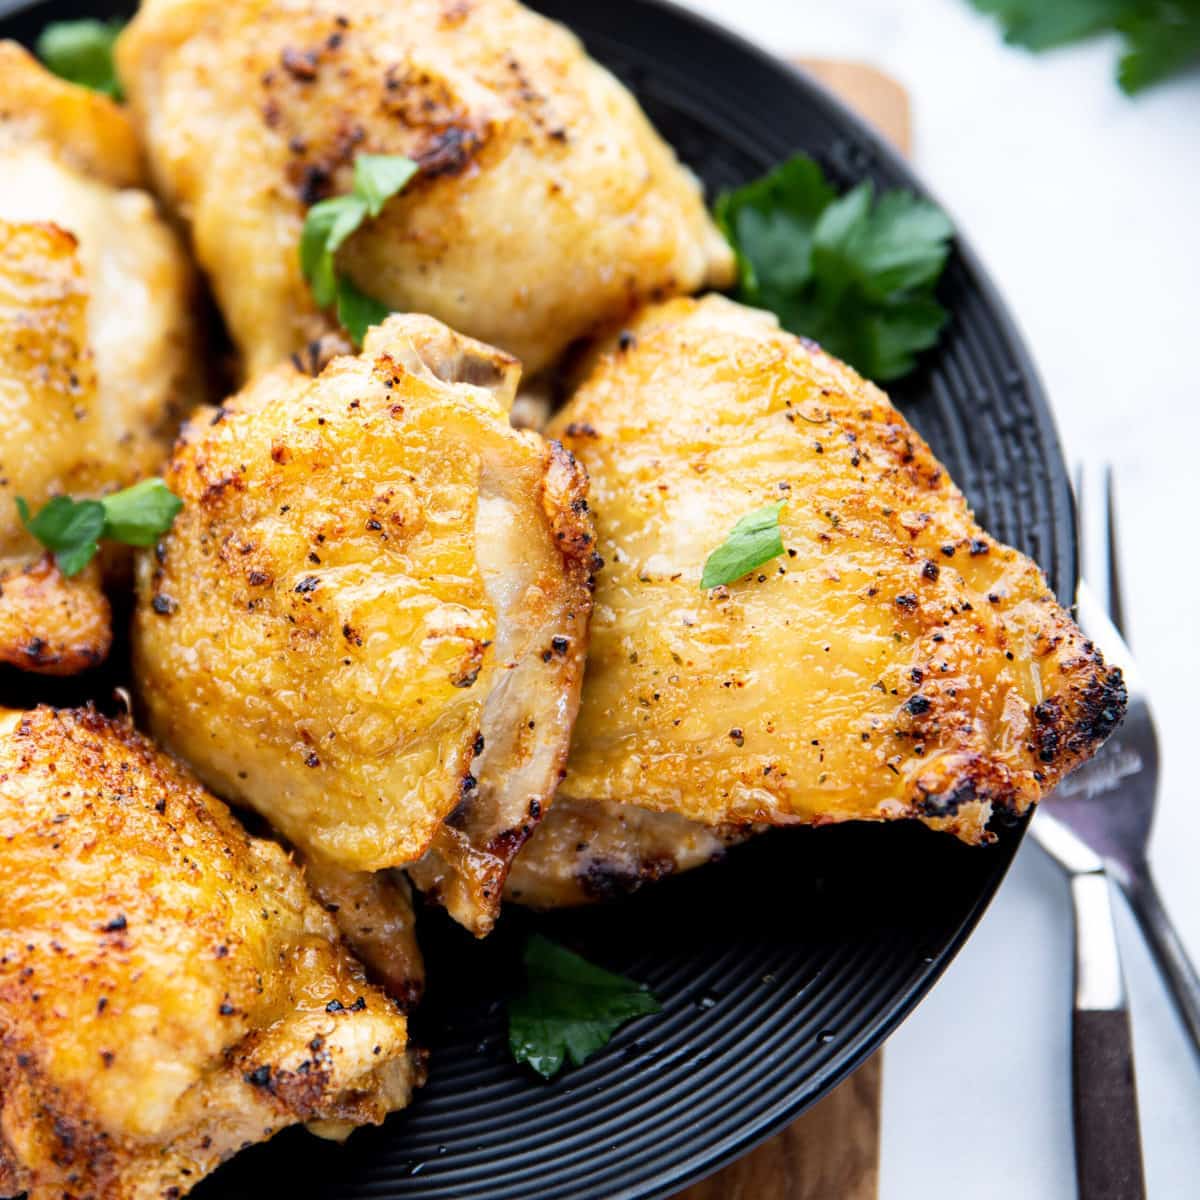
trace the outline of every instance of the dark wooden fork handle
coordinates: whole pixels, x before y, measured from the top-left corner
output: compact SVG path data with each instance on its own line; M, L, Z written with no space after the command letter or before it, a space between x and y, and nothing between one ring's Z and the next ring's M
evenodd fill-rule
M1101 1010L1075 1010L1073 1028L1074 1050L1073 1088L1077 1176L1080 1200L1145 1200L1145 1192L1129 1014L1126 1008Z

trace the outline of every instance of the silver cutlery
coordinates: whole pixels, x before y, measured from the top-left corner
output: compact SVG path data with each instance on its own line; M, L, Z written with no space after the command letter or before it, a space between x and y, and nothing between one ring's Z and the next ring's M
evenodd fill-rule
M1108 612L1081 578L1076 597L1079 624L1112 665L1122 667L1130 699L1126 721L1093 760L1070 777L1043 803L1029 827L1034 838L1068 875L1075 919L1075 987L1072 1040L1076 1170L1080 1200L1144 1200L1145 1189L1131 1029L1108 879L1117 877L1117 854L1123 864L1137 863L1148 880L1145 849L1157 786L1157 738L1138 674L1116 624L1123 621L1111 473L1107 473L1103 523L1106 543ZM1075 488L1081 547L1087 544L1082 483ZM1139 780L1136 799L1130 785Z

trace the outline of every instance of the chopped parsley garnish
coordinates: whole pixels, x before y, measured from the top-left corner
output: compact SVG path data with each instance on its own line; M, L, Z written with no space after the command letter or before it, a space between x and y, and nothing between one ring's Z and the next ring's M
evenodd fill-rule
M741 518L729 533L724 543L711 553L706 561L700 587L707 589L734 582L764 563L782 554L784 550L779 525L779 517L785 501L776 501Z
M43 28L36 42L37 55L51 72L69 81L103 93L117 100L123 99L113 60L113 46L123 27L123 22L92 19L51 22Z
M645 986L603 969L540 935L533 935L526 946L524 960L527 977L526 991L509 1002L509 1047L516 1061L527 1063L544 1078L550 1078L562 1067L565 1057L578 1066L608 1042L617 1029L632 1018L661 1011L659 1003Z
M55 496L33 517L24 498L16 498L18 513L26 529L47 549L53 552L57 564L64 576L72 577L84 569L97 552L99 541L105 539L135 546L149 546L169 530L183 502L168 489L162 480L156 478L142 481L126 489L98 499L75 500L65 495Z
M388 200L400 192L420 170L417 162L403 156L361 154L355 160L352 193L320 201L308 210L300 241L300 266L320 308L335 307L338 319L357 345L361 345L367 329L386 318L389 308L361 292L349 279L337 274L335 264L336 251L367 219L377 217Z
M737 253L739 268L738 299L775 313L788 330L813 339L868 377L880 381L897 379L913 369L918 352L933 345L948 317L932 294L948 257L952 227L946 216L934 205L905 191L889 191L876 198L872 184L866 181L839 198L815 161L799 154L760 179L719 197L715 217Z
M1124 36L1125 49L1118 66L1118 83L1129 95L1163 80L1200 60L1200 0L1059 0L1054 4L1043 0L969 0L977 10L996 17L1003 27L1006 41L1038 52L1073 42L1101 33L1114 31Z

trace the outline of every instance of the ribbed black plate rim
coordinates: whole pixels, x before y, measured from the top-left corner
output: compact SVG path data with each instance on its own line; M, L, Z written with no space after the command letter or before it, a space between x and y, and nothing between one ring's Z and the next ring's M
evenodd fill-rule
M251 1197L288 1187L302 1195L328 1197L596 1197L645 1198L669 1195L753 1147L826 1093L873 1052L934 984L975 926L1008 868L1022 831L1009 831L994 848L972 852L919 829L861 827L782 834L734 853L728 863L663 884L601 913L506 916L493 939L478 947L434 912L423 916L432 980L430 1006L417 1025L433 1052L431 1083L410 1111L336 1149L291 1132L233 1162L197 1191L197 1197ZM576 28L594 55L630 83L660 127L712 188L730 185L798 149L814 154L842 185L863 177L928 194L888 144L818 84L713 22L664 0L613 0L603 5L579 5L576 0L533 0L532 6ZM1014 323L971 248L959 234L942 293L955 318L942 344L893 396L932 443L991 530L1038 558L1061 596L1073 594L1076 553L1070 488L1049 407ZM512 989L521 939L537 927L652 985L665 1003L663 1015L635 1022L589 1063L546 1086L509 1064L504 1054L502 998ZM29 42L46 20L128 12L122 0L0 0L0 33ZM823 905L816 928L804 921Z

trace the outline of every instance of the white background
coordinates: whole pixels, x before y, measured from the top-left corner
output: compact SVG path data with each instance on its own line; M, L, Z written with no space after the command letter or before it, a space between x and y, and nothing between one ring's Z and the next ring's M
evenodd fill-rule
M913 101L916 168L976 247L1013 309L1049 391L1069 461L1112 462L1117 470L1132 642L1157 707L1166 771L1151 855L1160 885L1193 956L1200 959L1200 784L1192 757L1200 737L1200 528L1195 524L1200 422L1200 70L1130 101L1115 86L1116 38L1035 57L1003 45L994 25L961 0L687 0L697 8L780 53L859 59L882 67L906 86ZM1071 931L1067 892L1058 870L1029 843L974 937L930 997L890 1041L885 1054L881 1200L1058 1200L1073 1195L1069 1054ZM1149 1191L1154 1200L1200 1196L1200 1060L1193 1057L1130 920L1120 911L1120 933L1130 987Z

